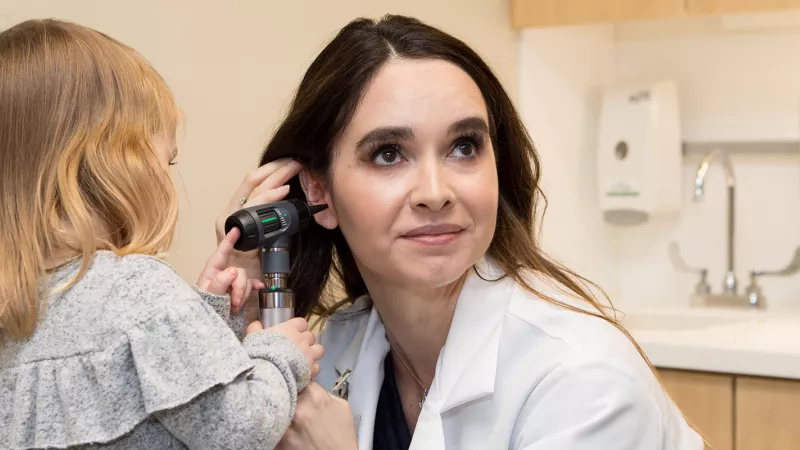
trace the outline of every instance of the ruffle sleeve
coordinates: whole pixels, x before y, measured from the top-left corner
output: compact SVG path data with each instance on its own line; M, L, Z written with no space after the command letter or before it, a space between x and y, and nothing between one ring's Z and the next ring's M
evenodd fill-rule
M0 430L6 430L8 441L3 444L13 448L62 448L75 445L108 442L126 434L153 413L184 404L215 386L227 384L255 365L232 331L213 309L198 298L189 300L169 302L161 311L126 331L113 343L98 351L56 359L34 361L0 373Z

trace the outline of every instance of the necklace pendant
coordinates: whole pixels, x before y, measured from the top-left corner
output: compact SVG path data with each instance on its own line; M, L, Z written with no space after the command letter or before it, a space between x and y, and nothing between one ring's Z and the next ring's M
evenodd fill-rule
M422 397L419 402L420 409L422 409L425 402L428 394L428 390L424 390L423 393Z

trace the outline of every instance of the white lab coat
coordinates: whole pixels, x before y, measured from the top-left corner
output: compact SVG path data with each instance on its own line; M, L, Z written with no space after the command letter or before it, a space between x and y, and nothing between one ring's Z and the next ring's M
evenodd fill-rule
M471 272L461 292L446 343L439 356L434 380L416 426L411 445L412 450L490 450L510 449L543 450L675 450L703 449L703 441L686 423L630 341L616 328L602 320L556 306L533 295L507 277L499 281L489 282ZM320 339L326 350L316 382L330 388L341 373L351 368L348 399L357 427L359 450L371 450L377 403L383 379L383 361L389 349L381 319L366 298L360 298L354 306L333 315ZM483 277L492 280L503 274L496 265L485 258L479 266ZM534 287L575 306L581 303L555 292L539 279L531 277Z

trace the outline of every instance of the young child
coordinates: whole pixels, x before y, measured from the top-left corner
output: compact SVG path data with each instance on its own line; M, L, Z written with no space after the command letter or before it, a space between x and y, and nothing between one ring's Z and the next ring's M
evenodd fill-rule
M252 324L242 343L242 314L236 314L250 290L264 285L247 279L243 270L225 267L237 235L235 230L224 239L193 289L158 257L169 247L176 221L176 198L169 167L176 157L175 134L181 117L166 83L136 51L103 34L74 24L51 20L26 21L0 33L0 375L0 448L229 449L269 449L275 447L292 420L298 392L308 384L322 351L302 318L265 331Z

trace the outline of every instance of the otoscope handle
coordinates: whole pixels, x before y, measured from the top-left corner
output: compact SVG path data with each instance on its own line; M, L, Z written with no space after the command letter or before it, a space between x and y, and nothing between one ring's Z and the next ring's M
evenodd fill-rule
M259 291L260 322L265 329L279 324L294 318L294 293L292 290L285 288L268 287Z
M294 317L294 312L293 308L262 308L260 311L260 321L265 329L287 321Z

